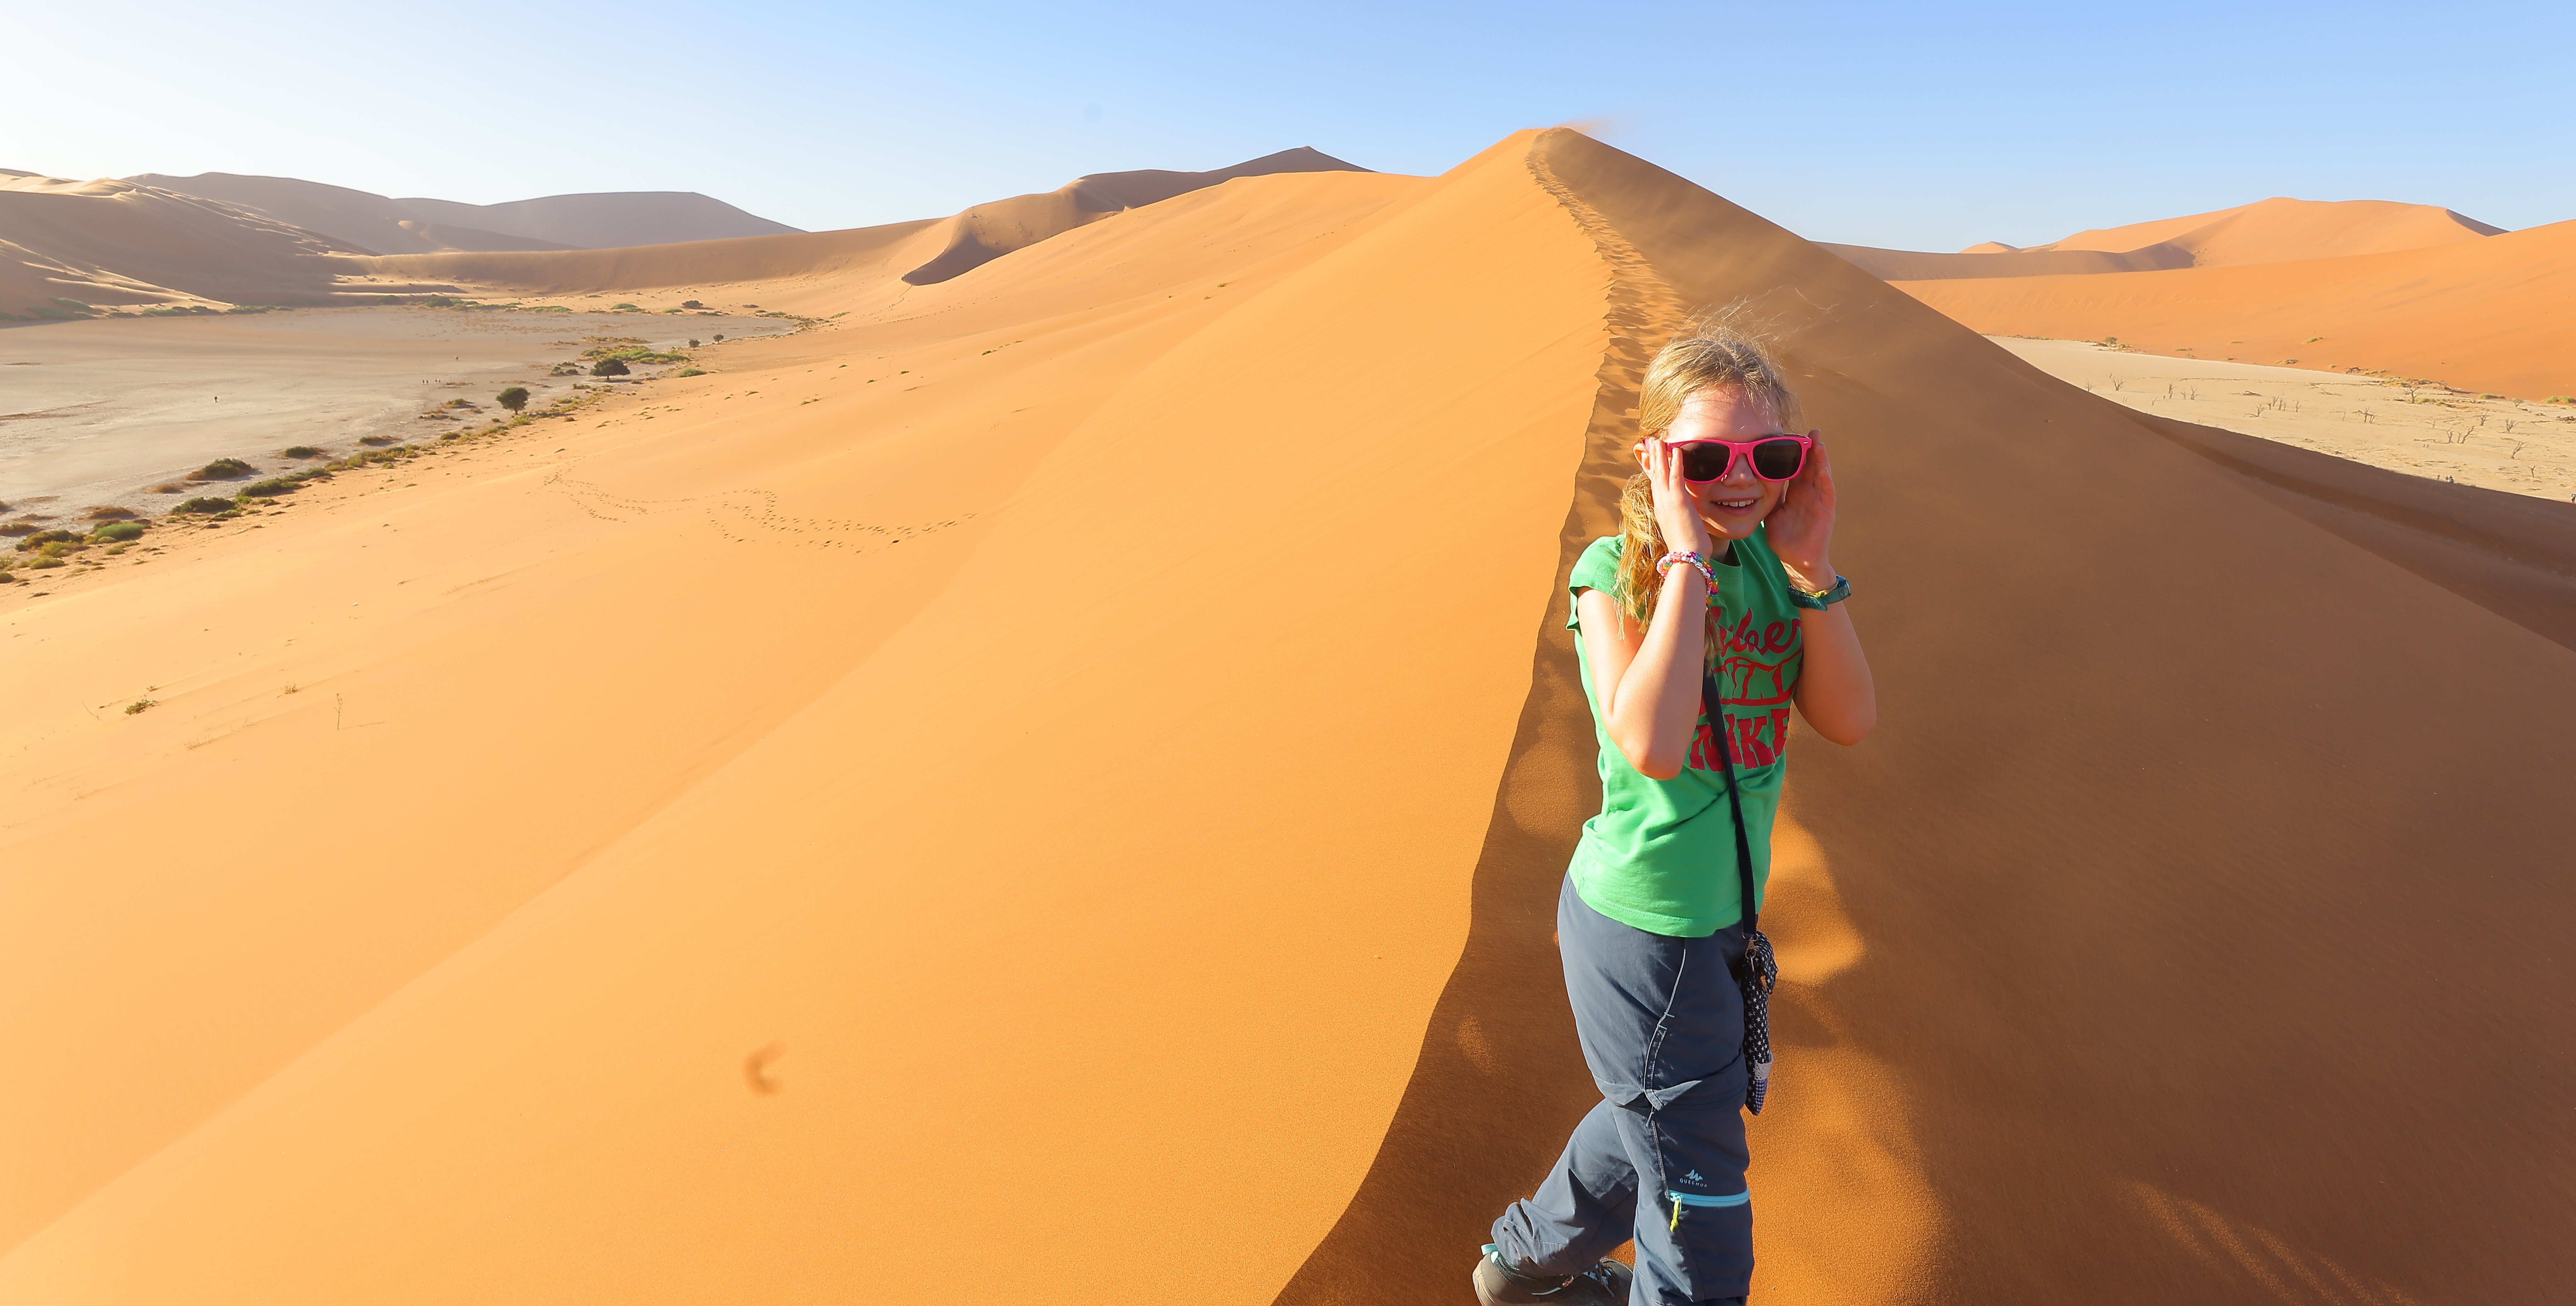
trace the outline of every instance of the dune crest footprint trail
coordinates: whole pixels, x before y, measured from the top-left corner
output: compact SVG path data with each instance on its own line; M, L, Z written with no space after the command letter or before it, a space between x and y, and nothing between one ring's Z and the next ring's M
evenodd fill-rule
M1840 258L1648 163L1560 129L1515 135L1436 179L1325 172L1245 177L1088 221L926 286L900 280L945 245L934 224L634 250L415 255L381 271L604 294L736 277L751 301L829 324L724 348L713 373L604 401L602 420L348 484L104 586L0 610L0 1061L0 1235L0 1300L54 1303L862 1302L916 1297L925 1263L983 1297L1048 1302L1085 1283L1149 1305L1453 1301L1493 1212L1536 1180L1589 1101L1549 938L1555 889L1593 790L1591 732L1562 623L1570 551L1610 527L1639 370L1689 309L1747 298L1779 323L1784 361L1846 477L1838 551L1881 684L1884 725L1858 750L1797 735L1775 901L1780 1085L1754 1142L1762 1301L2525 1301L2563 1275L2568 931L2576 656L2527 613L2548 584L2417 561L2390 534L2474 533L2475 500L2345 522L2287 501L2298 468L2218 458L2035 370Z
M1575 1046L1553 935L1555 894L1580 824L1599 806L1590 711L1581 690L1561 588L1552 591L1539 618L1530 686L1476 872L1473 922L1461 961L1433 1011L1414 1076L1371 1171L1337 1226L1277 1299L1278 1306L1451 1298L1494 1216L1537 1182L1596 1095ZM1801 1057L1797 1079L1807 1101L1757 1122L1753 1176L1766 1206L1811 1217L1756 1224L1764 1300L1897 1302L1928 1252L1938 1219L1910 1143L1894 1078L1865 1051L1832 1047L1831 973L1856 961L1861 940L1841 912L1821 850L1784 814L1773 888L1784 985L1774 1005L1775 1039ZM1617 497L1630 472L1642 375L1653 354L1701 308L1662 279L1638 247L1555 170L1559 155L1603 148L1570 132L1538 134L1523 159L1531 178L1590 241L1604 276L1601 352L1590 419L1557 554L1560 579L1591 540L1618 529Z

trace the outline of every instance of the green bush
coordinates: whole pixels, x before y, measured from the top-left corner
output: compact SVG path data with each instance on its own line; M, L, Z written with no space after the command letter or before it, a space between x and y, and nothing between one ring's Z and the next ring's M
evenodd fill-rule
M29 535L20 540L16 547L19 552L38 551L49 545L73 543L79 540L80 536L70 530L50 529Z
M705 375L705 371L701 369L691 368L680 370L676 375L683 378Z
M140 522L122 521L100 527L91 533L91 541L95 543L117 543L137 539L145 533L146 527Z
M220 514L234 511L237 506L231 499L211 497L199 497L190 499L170 509L173 514Z
M322 456L325 451L318 447L300 444L283 449L279 456L296 459L307 459Z
M524 409L530 398L530 392L524 387L513 386L503 390L495 396L496 402L513 413L518 413Z
M195 481L236 479L256 475L257 469L247 462L231 458L221 458L188 475L186 479Z
M39 569L57 568L67 565L61 558L53 556L45 556L29 564L30 569Z
M699 348L701 343L697 338L692 338L687 341L688 348Z
M0 524L0 536L23 536L34 532L40 528L36 523L24 520Z
M396 443L396 437L381 435L371 435L360 438L359 443L366 446L379 447Z
M590 370L590 375L604 377L628 375L631 370L623 360L613 357L600 359Z
M285 478L273 478L257 482L244 488L238 493L243 497L256 497L260 498L273 497L289 493L301 488L299 483Z
M83 515L85 520L106 522L130 519L139 515L132 510L119 505L102 505L88 508Z

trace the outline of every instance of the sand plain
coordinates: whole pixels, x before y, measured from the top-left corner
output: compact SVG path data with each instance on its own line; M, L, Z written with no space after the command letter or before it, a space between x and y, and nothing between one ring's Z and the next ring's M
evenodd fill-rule
M0 516L48 521L93 505L119 505L150 514L178 500L151 490L223 457L243 459L270 475L315 461L280 457L280 449L307 445L339 458L369 435L425 440L505 414L493 397L504 386L525 386L540 409L593 378L548 375L605 336L641 340L659 352L722 334L738 339L784 332L792 323L748 315L674 317L637 313L545 313L408 307L301 309L240 316L0 325L0 443ZM472 411L446 408L455 398L477 405Z
M2488 493L2321 459L2450 511L2451 532L2062 383L1820 248L1651 165L1561 129L1516 135L1436 179L1329 173L1244 178L1079 225L928 286L901 282L937 225L672 251L420 256L617 293L755 265L812 330L743 345L724 376L682 379L384 473L350 473L282 516L201 532L188 552L76 593L0 600L0 1056L0 1162L0 1298L50 1302L893 1301L983 1243L976 1293L1054 1301L1072 1281L1171 1306L1457 1301L1487 1220L1542 1173L1590 1097L1558 982L1547 913L1577 824L1598 799L1560 585L1573 553L1610 526L1644 360L1697 307L1748 298L1777 319L1786 362L1848 485L1841 549L1887 710L1864 748L1799 741L1773 910L1784 958L1774 1104L1754 1127L1764 1302L2529 1301L2558 1280L2569 1155L2564 853L2576 830L2554 787L2576 762L2576 640L2531 613L2565 600L2562 556L2472 548ZM2554 530L2567 506L2494 494Z
M2563 501L2576 500L2576 405L2539 403L2464 392L2397 379L2140 353L2094 342L1993 337L1995 343L2051 375L2133 409L2305 448L2401 473Z

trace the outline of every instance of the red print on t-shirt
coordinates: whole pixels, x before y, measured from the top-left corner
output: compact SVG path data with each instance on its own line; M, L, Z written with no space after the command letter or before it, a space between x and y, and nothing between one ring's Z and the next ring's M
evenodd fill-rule
M1751 613L1738 613L1732 618L1721 608L1716 623L1719 639L1715 657L1721 704L1728 721L1732 760L1740 767L1757 768L1772 765L1786 753L1792 695L1802 657L1801 624L1795 620L1770 622L1757 628ZM1694 769L1716 770L1723 759L1704 713L1686 763Z

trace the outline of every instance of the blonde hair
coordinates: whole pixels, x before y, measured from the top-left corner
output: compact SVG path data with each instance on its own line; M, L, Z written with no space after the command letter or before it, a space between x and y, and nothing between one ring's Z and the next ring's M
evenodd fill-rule
M1796 412L1796 400L1758 331L1742 324L1734 310L1725 310L1687 326L1684 332L1664 345L1647 368L1641 387L1639 423L1641 437L1660 434L1674 424L1691 395L1710 388L1732 389L1768 408L1779 422L1788 423ZM1655 564L1668 551L1655 518L1651 478L1641 469L1627 480L1620 500L1623 546L1616 602L1639 626L1650 625L1662 588Z

